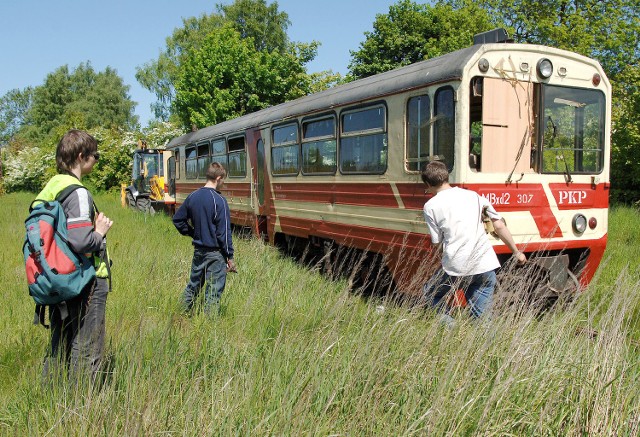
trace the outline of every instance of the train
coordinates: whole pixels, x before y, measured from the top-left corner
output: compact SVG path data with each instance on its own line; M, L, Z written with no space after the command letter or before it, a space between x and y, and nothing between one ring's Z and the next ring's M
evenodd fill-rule
M363 271L378 263L390 276L394 288L415 294L433 270L434 252L422 213L427 196L419 172L429 160L442 160L450 171L450 184L475 191L487 198L504 218L518 246L544 270L546 285L557 294L589 285L606 249L608 222L611 110L611 85L598 61L561 49L540 45L512 43L501 29L476 36L473 45L454 52L355 81L188 133L171 140L166 148L173 152L174 193L178 206L190 192L204 185L206 168L211 161L221 162L229 173L222 191L229 203L233 224L250 229L266 241L290 248L312 244L330 255L344 248L361 253ZM490 237L501 263L506 262L511 252L495 237Z

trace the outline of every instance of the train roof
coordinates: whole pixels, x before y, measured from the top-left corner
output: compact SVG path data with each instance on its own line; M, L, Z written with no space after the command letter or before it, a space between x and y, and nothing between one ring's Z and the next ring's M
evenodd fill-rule
M250 128L283 121L302 115L316 112L321 110L360 102L435 83L458 79L462 77L464 68L472 57L484 47L479 44L450 53L355 81L248 114L180 136L171 140L167 147L169 148L184 144L193 143Z

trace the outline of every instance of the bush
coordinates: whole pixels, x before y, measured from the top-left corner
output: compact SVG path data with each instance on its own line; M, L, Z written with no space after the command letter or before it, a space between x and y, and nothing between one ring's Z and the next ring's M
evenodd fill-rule
M14 153L9 153L4 166L4 186L7 192L24 191L31 191L35 192L40 191L44 184L55 172L55 153L40 147L32 147L30 148L25 148Z

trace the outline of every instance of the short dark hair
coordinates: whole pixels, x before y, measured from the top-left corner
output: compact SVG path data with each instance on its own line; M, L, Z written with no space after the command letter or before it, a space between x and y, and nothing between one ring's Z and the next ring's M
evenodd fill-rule
M431 161L425 165L423 170L421 174L422 180L427 185L434 187L439 187L444 183L449 181L449 173L447 168L444 162L440 161Z
M91 155L96 153L98 144L96 139L86 132L81 130L72 129L67 132L58 143L56 150L56 165L59 173L66 173L70 172L72 167L78 162L78 155L81 153L86 160Z
M212 162L209 166L206 172L206 176L207 180L214 181L219 177L225 178L227 173L224 167L220 163L216 162Z

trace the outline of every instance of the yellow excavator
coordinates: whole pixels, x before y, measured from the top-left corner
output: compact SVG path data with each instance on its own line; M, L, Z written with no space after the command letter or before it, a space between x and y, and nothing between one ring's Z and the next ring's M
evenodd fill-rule
M131 185L121 184L121 200L124 207L128 206L144 212L153 214L160 210L172 215L175 210L175 175L170 174L175 165L171 160L176 160L170 150L148 148L145 141L138 140L138 149L133 152L133 163Z

